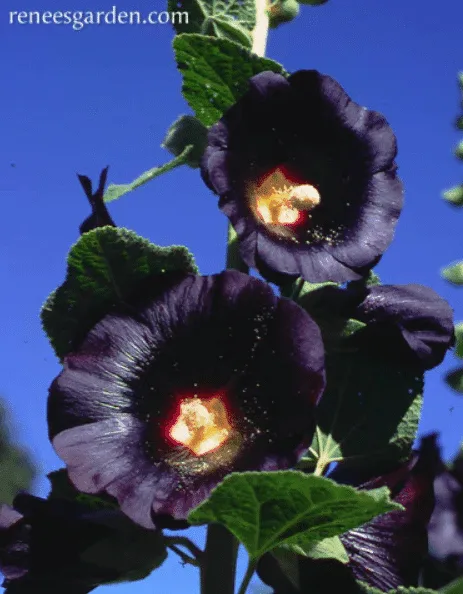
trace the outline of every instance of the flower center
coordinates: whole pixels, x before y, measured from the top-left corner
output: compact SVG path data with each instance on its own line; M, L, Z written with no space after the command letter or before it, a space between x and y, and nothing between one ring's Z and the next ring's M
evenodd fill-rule
M282 189L273 187L271 195L260 195L256 197L256 211L265 224L293 225L298 222L301 216L301 211L309 211L320 203L320 196L317 190L314 186L307 184L295 186L289 186L284 185Z
M300 184L292 182L281 169L277 168L263 179L260 183L250 187L251 207L257 217L267 225L274 225L278 227L298 225L304 221L304 213L311 210L321 203L319 191L312 184Z
M197 456L203 455L219 448L227 439L232 429L228 421L226 408L223 402L216 397L205 400L195 397L181 400L178 416L168 432L169 437L177 443L183 445L189 449Z

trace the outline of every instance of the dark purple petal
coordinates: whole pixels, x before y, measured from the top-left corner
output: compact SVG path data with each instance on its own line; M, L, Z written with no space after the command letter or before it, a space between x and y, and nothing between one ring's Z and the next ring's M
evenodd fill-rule
M331 120L332 125L341 125L349 130L355 131L358 136L365 139L370 171L376 173L390 167L397 154L396 138L384 116L359 105L353 102L338 82L329 76L313 71L302 70L291 75L288 80L292 87L303 99L310 98L307 107L313 109L315 100L323 104L326 119Z
M441 363L447 351L454 343L453 313L448 303L429 287L414 284L408 285L375 286L370 288L362 303L358 307L353 317L369 324L363 333L363 339L368 341L375 350L388 352L388 356L396 356L402 361L410 361L425 369L431 369Z
M424 439L418 456L414 456L410 462L388 475L374 478L358 488L369 489L386 486L390 489L393 500L404 506L405 510L388 512L359 528L346 533L340 537L350 557L349 566L357 579L385 591L402 586L417 586L420 570L428 550L427 527L434 505L433 483L438 467L433 441Z
M110 574L105 570L80 562L80 553L99 539L106 538L109 533L108 528L94 524L83 516L85 508L71 502L56 500L48 501L26 494L16 496L13 504L15 509L3 507L0 511L0 568L6 579L3 585L10 592L24 593L33 592L41 593L57 591L58 584L63 585L67 584L66 591L78 593L88 592L97 584L117 578L117 571Z
M394 229L402 208L403 200L402 182L396 177L395 169L378 172L371 179L366 189L369 199L359 209L355 225L350 231L344 242L331 247L330 251L335 259L347 266L358 268L371 266L375 259L385 251L393 239Z
M461 454L448 469L442 462L439 474L434 482L435 498L435 507L428 527L429 537L429 549L431 560L443 570L450 573L449 581L454 577L463 575L463 475L461 467Z
M210 129L207 146L202 163L202 176L208 186L220 197L219 206L230 220L238 235L243 260L270 281L282 283L290 277L301 276L308 281L317 282L330 280L340 282L358 279L376 264L392 240L395 226L402 207L403 191L394 160L397 152L395 136L384 117L353 102L336 81L315 71L300 71L287 78L271 72L261 73L250 79L248 92L226 112L220 121ZM268 196L261 184L271 173L274 177L269 183L288 197L286 187L314 186L320 195L319 204L299 213L297 220L282 222L265 218L254 203L257 197Z
M23 576L27 573L26 560L27 560L26 545L24 542L24 536L21 538L23 532L20 521L24 517L11 507L5 504L0 506L0 570L7 579L17 579Z
M314 409L324 387L324 350L319 329L304 310L291 301L277 297L267 283L235 271L205 277L189 275L152 299L137 306L132 317L125 313L109 315L94 327L78 350L66 357L63 371L51 385L48 406L49 433L55 449L67 465L70 479L79 490L90 493L106 492L117 499L122 510L134 521L145 527L153 527L153 516L169 516L181 520L208 495L211 489L229 472L248 470L275 470L294 466L310 443L314 432ZM196 394L201 398L217 397L225 409L232 426L225 442L215 450L196 455L179 443L173 443L168 434L183 402Z

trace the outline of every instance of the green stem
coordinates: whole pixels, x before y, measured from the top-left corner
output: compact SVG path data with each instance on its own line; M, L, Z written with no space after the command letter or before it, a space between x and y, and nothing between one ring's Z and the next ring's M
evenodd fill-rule
M252 33L252 37L253 41L251 51L262 58L265 54L268 36L269 25L268 8L268 0L256 0L256 17L255 26ZM228 239L227 246L226 269L234 269L245 273L249 273L249 268L242 260L240 255L237 235L231 224L228 225Z
M235 588L237 555L239 543L236 538L221 525L212 524L208 526L206 544L201 567L201 594L234 594ZM255 27L252 33L253 42L251 51L261 57L265 55L269 27L268 6L268 0L256 0L256 20ZM233 227L230 223L228 229L226 265L227 269L234 269L248 274L249 268L240 257L238 237ZM245 575L238 594L245 594L255 569L255 564L250 562Z
M326 467L328 463L322 458L320 456L317 460L316 466L313 472L314 476L323 476Z
M256 0L256 20L254 29L252 34L253 42L251 51L262 58L265 55L269 28L268 3L269 4L268 0Z
M204 552L197 546L187 537L181 536L168 536L170 537L165 537L167 545L171 548L181 546L187 549L191 554L196 561L200 562L204 554Z
M252 578L256 567L256 562L250 560L244 577L239 589L238 594L245 594Z
M230 223L228 227L227 256L226 257L226 269L232 269L237 270L241 272L248 273L250 268L242 261L239 250L239 241L236 233L234 229Z
M238 549L238 542L234 536L224 527L218 524L212 524L208 526L206 544L203 561L201 565L201 594L234 594L235 584L236 565Z
M197 567L199 566L199 562L195 558L191 557L182 551L177 545L169 544L168 543L167 547L179 556L181 560L183 565L189 564Z

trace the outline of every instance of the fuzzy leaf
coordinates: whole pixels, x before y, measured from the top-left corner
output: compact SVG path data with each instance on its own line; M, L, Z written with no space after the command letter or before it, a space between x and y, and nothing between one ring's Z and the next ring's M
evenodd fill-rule
M245 472L228 475L213 491L208 499L191 512L187 520L193 524L219 523L223 525L238 538L247 550L251 559L255 560L276 547L283 545L297 545L305 549L327 538L339 535L370 520L378 515L402 507L390 501L387 487L368 491L358 491L349 486L340 485L328 479L295 471L275 471L271 472Z
M283 74L284 70L281 65L271 60L258 57L234 42L224 39L219 39L196 34L181 34L175 38L173 44L178 68L183 76L183 94L199 120L206 126L210 126L220 119L224 112L236 102L247 91L249 78L263 71L271 71Z
M456 357L461 358L463 359L463 322L461 322L455 325L455 341L456 339L455 349L454 353Z
M440 589L438 594L463 594L463 577L453 581Z
M327 355L327 387L317 410L318 424L313 442L307 454L300 462L300 467L312 466L317 462L324 468L331 462L354 463L358 465L378 464L382 460L392 463L401 461L409 455L416 436L422 403L423 378L412 371L388 364L379 359L362 356L360 352L347 353Z
M338 535L332 537L326 538L315 544L305 547L298 545L283 545L283 548L300 555L314 559L334 559L346 565L349 561L349 557L345 548Z
M252 41L251 32L254 27L256 11L255 0L188 0L188 19L178 19L173 24L177 34L188 33L198 33L204 35L231 40L247 47L251 47ZM168 10L173 13L183 10L183 3L178 0L168 0Z
M197 268L190 252L183 246L160 247L139 236L133 232L123 228L104 227L93 230L83 235L71 249L68 258L67 276L65 282L49 296L41 311L42 324L58 357L61 358L78 346L92 327L107 314L115 308L124 305L137 290L140 284L150 278L170 272L197 273Z
M0 399L0 504L4 503L11 504L15 496L21 491L30 489L37 472L34 464L29 452L15 443L12 437L11 417L9 412Z

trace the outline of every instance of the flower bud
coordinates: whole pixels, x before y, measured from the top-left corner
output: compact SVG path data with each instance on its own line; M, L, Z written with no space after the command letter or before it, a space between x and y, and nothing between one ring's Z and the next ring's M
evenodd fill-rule
M269 24L270 28L275 28L282 24L292 21L299 13L300 8L297 0L281 0L283 1L278 1L271 5L268 10L269 18Z

